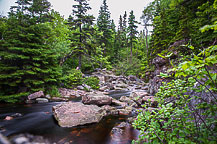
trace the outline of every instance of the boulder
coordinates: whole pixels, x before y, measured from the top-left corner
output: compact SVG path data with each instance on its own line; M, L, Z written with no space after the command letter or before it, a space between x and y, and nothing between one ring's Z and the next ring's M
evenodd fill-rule
M38 103L46 103L50 101L46 98L37 98L36 101Z
M118 112L117 108L107 105L105 105L101 107L102 109L106 111L106 116L111 115L118 115L119 114L119 110Z
M18 117L20 117L24 116L20 113L14 113L14 114L6 116L4 120L11 120Z
M159 56L157 56L157 57L153 59L152 64L154 64L157 68L164 65L168 63L168 59L165 59Z
M86 84L82 84L83 87L89 90L92 88L90 86Z
M68 103L64 103L54 106L53 109L53 113L55 118L58 122L58 124L62 127L72 127L86 124L95 123L99 122L106 114L106 112L101 108L95 105L85 105L82 103L78 102L72 103L74 102L66 102Z
M133 100L128 97L124 96L123 95L120 99L121 102L126 102L129 106L138 107L138 106Z
M133 108L130 106L129 106L124 109L118 109L119 113L119 115L131 115L132 113Z
M8 121L13 119L13 117L11 116L6 116L4 120L7 120Z
M101 87L100 87L99 91L104 91L110 88L107 87L109 86L103 86Z
M76 87L78 88L76 89L80 90L84 90L85 88L81 85Z
M116 84L116 87L123 88L127 88L129 86L127 84L123 83L120 83Z
M32 100L38 98L45 96L44 95L43 91L38 91L40 92L36 92L32 94L31 93L28 97L28 100Z
M124 102L120 102L120 101L113 98L112 99L112 104L123 107L126 107L127 105L128 104Z
M102 105L110 105L112 101L112 98L106 95L98 93L99 94L90 94L82 97L82 103L87 104Z
M130 94L130 98L141 98L145 96L148 96L148 93L144 91L135 91Z
M123 134L124 130L128 125L129 127L129 124L125 122L121 122L120 124L112 128L111 133L113 134L115 134L120 133L118 134Z
M81 90L75 90L63 88L60 88L58 89L61 96L65 98L76 97L80 97L86 95L86 92Z

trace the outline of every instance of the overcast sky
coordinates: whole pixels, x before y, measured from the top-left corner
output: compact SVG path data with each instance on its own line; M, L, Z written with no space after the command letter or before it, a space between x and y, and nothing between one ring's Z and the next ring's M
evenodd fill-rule
M126 10L128 15L129 15L129 13L132 9L134 12L134 14L136 18L136 20L140 22L140 18L142 14L142 12L144 8L150 2L154 0L107 0L107 4L110 12L111 12L111 18L114 19L116 26L117 26L120 15L123 15ZM61 15L64 15L64 18L68 18L69 14L71 14L72 10L72 5L75 4L74 0L48 0L52 5L53 6L52 8L59 12L60 12ZM103 0L90 0L89 3L92 9L87 13L93 14L96 18L98 17L99 9L103 2ZM0 13L4 15L7 15L7 13L9 10L10 6L14 5L16 0L0 0ZM141 30L142 29L142 25L138 28Z

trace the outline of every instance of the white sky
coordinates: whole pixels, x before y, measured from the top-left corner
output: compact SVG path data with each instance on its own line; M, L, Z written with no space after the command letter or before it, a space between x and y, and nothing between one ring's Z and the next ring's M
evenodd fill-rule
M140 18L142 14L142 12L144 8L150 2L154 0L107 0L107 4L110 12L111 12L111 18L114 19L117 28L118 24L118 22L120 15L124 16L123 15L126 10L129 17L129 13L132 9L134 12L134 14L136 18L136 20L140 22ZM68 15L71 14L72 10L72 5L75 3L74 0L48 0L53 6L52 8L59 12L60 12L61 15L64 15L64 18L68 18ZM96 18L98 17L99 9L103 2L103 0L90 0L89 3L92 10L88 11L88 13L93 14ZM9 10L10 6L14 5L16 0L0 0L0 13L3 13L3 15L7 15L7 13ZM143 29L140 25L138 30L142 30Z

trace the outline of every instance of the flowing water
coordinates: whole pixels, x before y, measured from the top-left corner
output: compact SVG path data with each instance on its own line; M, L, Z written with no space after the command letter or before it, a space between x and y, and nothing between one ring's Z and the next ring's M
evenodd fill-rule
M116 126L120 123L126 120L126 117L120 117L110 116L105 118L99 123L86 125L84 126L80 126L73 128L63 128L58 125L52 114L52 106L59 104L61 102L49 102L51 103L36 104L14 105L5 105L0 106L0 131L3 135L8 136L21 133L29 133L34 135L38 135L42 136L50 141L50 142L60 144L68 143L79 144L126 144L131 143L132 139L137 139L139 132L128 125L124 128L122 133L116 132L112 132L112 128ZM3 119L9 115L15 114L16 113L21 113L23 116L15 118L7 121ZM110 96L117 98L123 95L128 95L130 92L120 92L116 93L112 92Z

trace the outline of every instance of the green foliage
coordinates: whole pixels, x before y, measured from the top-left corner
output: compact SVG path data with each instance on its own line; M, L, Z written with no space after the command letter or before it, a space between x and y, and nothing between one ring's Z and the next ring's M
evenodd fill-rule
M139 74L141 71L141 61L138 59L134 57L133 56L132 63L130 63L126 60L119 61L115 66L115 73L118 75L139 75Z
M72 53L78 57L78 65L79 69L82 69L82 58L89 49L87 48L90 47L89 42L91 41L92 29L91 25L93 24L94 17L91 15L87 14L87 11L91 9L91 8L89 5L87 0L76 0L74 1L78 3L72 6L73 10L72 9L73 18L70 14L68 21L70 26L71 26L73 42L74 42L73 52Z
M50 15L49 11L50 3L45 0L32 1L28 1L18 2L18 6L12 7L8 18L6 22L6 26L4 32L4 39L1 40L0 45L0 55L1 59L0 64L0 86L2 98L1 101L14 101L19 100L19 96L26 96L26 93L33 92L41 90L45 90L49 87L53 86L57 86L60 78L62 74L62 71L59 65L59 60L61 59L63 52L65 52L61 46L60 42L67 44L67 37L65 36L67 32L60 26L63 25L62 20L58 14L53 12ZM59 32L63 29L63 32Z
M57 87L56 86L52 86L48 88L47 89L46 94L48 94L52 97L60 97L61 96Z
M84 80L83 80L85 84L89 86L93 89L99 89L99 79L96 77L86 77L88 78L84 78Z
M158 91L156 95L158 99L160 109L153 112L146 111L139 114L136 120L133 125L141 131L140 140L146 139L150 142L147 143L208 143L212 144L216 143L216 121L217 99L216 95L217 93L217 74L215 73L217 61L217 46L215 45L205 49L198 54L194 54L191 56L187 56L184 58L184 62L181 63L176 67L170 70L171 71L175 72L175 76L173 77L166 74L161 74L160 77L169 77L173 79L172 81L163 84Z
M99 30L99 32L102 32L102 36L98 37L97 40L99 44L100 47L102 48L103 56L108 56L112 55L112 52L114 36L115 31L114 26L115 28L114 24L110 18L110 12L108 7L107 2L106 0L103 0L103 4L101 6L99 11L99 15L97 19L97 26Z
M64 87L69 88L73 88L74 86L81 85L83 81L82 74L80 70L73 69L69 71L68 70L67 74L65 74L62 78L62 82L64 85Z
M155 13L154 17L153 22L154 29L152 35L152 37L149 49L149 56L152 56L148 59L153 59L157 54L162 52L170 47L170 50L176 48L180 46L177 42L182 40L186 42L184 44L186 44L188 40L190 44L197 48L192 51L199 53L199 47L207 47L215 40L216 36L211 30L207 31L205 29L210 28L214 29L216 25L211 25L217 14L213 4L214 4L214 0L209 1L199 0L196 1L192 0L187 1L179 0L181 1L174 0L168 1L170 0L162 0L159 4L159 0L155 0L144 10L144 14ZM182 47L177 50L179 53L188 54L192 52L186 47ZM206 32L202 33L198 30L203 26Z

